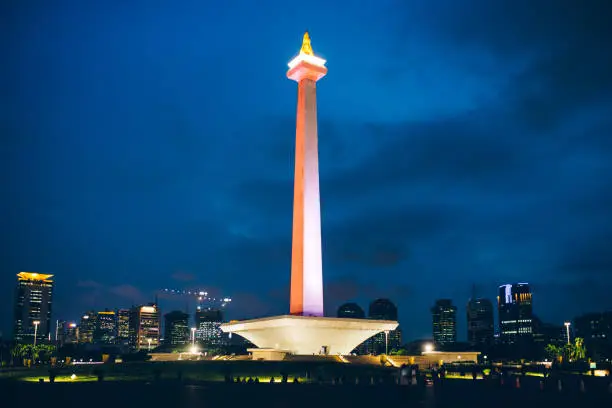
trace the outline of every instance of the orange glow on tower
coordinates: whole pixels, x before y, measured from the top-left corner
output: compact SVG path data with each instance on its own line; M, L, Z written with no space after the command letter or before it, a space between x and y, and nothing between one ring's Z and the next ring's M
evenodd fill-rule
M296 142L292 252L290 307L290 314L319 316L323 316L323 298L320 207L319 185L317 117L316 94L316 82L327 74L325 60L314 55L307 31L304 35L300 53L288 65L287 77L298 83L298 93L296 127Z
M19 281L33 281L52 282L52 279L54 275L50 274L42 274L34 272L21 272L17 274L17 276Z

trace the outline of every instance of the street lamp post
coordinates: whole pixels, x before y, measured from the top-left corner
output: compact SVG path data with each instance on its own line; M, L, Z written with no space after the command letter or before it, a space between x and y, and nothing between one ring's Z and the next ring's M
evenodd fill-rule
M567 343L568 345L571 344L570 335L570 327L571 323L569 322L565 322L564 324L566 328L567 334Z
M192 346L193 348L195 345L195 335L196 329L197 328L193 327L191 328Z
M385 355L388 355L388 341L389 331L387 330L384 331L385 335Z
M34 340L33 345L36 346L37 336L37 330L40 323L40 321L36 320L33 322L35 328L34 335Z

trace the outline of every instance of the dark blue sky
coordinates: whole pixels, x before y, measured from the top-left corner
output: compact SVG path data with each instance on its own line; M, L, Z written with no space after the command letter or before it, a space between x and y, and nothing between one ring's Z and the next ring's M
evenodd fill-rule
M610 2L593 0L393 0L338 2L233 1L229 2L175 1L8 1L1 5L0 36L3 60L0 66L1 228L0 329L9 332L15 274L21 270L56 274L55 318L75 318L87 308L119 307L153 299L154 289L202 287L234 297L230 318L288 312L296 84L285 78L286 62L298 52L303 31L309 29L315 52L328 60L329 75L318 86L324 276L327 314L333 314L339 303L354 299L367 308L367 301L383 296L396 301L407 340L431 335L429 308L437 297L450 297L459 305L460 338L465 337L464 307L474 282L479 295L494 299L498 284L523 280L533 284L535 310L544 320L559 323L581 312L612 308L612 67Z

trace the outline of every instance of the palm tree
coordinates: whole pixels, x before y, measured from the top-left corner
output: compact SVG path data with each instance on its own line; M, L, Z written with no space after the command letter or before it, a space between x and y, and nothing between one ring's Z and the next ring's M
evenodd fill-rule
M21 344L15 344L11 351L11 355L13 359L13 365L15 361L19 361L23 361L22 362L31 355L31 345Z
M572 359L575 360L584 360L586 357L586 348L584 345L584 339L579 337L575 337L575 342L572 348Z
M30 359L35 362L40 359L48 360L48 359L52 354L55 350L55 346L46 344L38 344L34 346L30 344L16 344L11 351L11 355L14 361L22 361L25 359Z
M545 347L545 351L548 356L553 360L558 360L556 361L561 362L563 356L565 351L563 347L560 347L553 344L547 344Z

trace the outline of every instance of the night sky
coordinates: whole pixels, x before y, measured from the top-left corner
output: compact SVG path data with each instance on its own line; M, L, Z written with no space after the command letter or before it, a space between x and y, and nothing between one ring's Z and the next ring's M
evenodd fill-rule
M57 275L53 318L75 319L88 308L121 307L153 300L156 288L201 288L235 298L227 317L243 318L288 312L296 95L296 84L285 77L288 61L297 54L304 30L309 29L315 53L328 60L329 75L318 83L318 102L324 278L327 315L334 315L338 304L352 299L364 307L376 297L389 297L397 304L406 340L432 336L430 309L436 298L451 297L459 309L459 339L465 338L465 306L474 283L478 295L495 299L498 284L520 281L533 284L535 314L556 324L583 312L612 308L612 29L610 0L443 0L311 1L29 1L7 0L0 7L0 159L1 189L0 330L10 335L15 274L24 270ZM163 310L184 306L185 300L160 299Z

